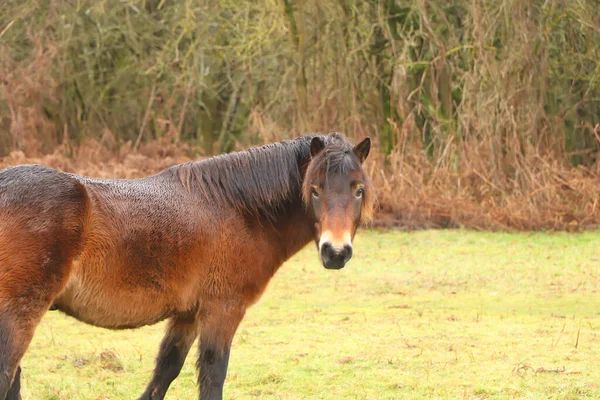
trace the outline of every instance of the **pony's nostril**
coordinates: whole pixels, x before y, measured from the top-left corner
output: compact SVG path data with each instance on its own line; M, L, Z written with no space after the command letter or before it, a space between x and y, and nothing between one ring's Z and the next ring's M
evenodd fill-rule
M323 243L320 250L322 258L328 258L328 259L332 257L333 250L332 246L328 243Z
M345 245L340 254L343 257L344 263L348 262L352 256L352 247L348 245Z

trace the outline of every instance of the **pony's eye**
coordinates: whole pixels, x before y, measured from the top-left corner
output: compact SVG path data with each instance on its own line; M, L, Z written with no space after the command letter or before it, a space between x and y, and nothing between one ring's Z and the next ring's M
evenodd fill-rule
M358 198L361 198L364 194L364 188L360 187L362 188L357 189L356 194L355 192L355 196Z
M315 187L311 187L311 193L314 198L318 198L319 197L319 193Z

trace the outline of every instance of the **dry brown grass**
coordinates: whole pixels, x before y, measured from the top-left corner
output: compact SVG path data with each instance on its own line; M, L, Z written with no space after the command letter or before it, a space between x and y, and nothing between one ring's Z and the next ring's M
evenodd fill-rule
M7 149L13 148L25 151L32 155L52 151L59 142L58 134L61 130L56 122L46 117L46 106L57 102L59 82L47 73L56 59L56 47L48 41L43 45L39 37L29 34L29 39L34 45L30 63L25 65L14 61L5 45L0 47L0 91L8 112L0 117L0 131L4 131L0 138L0 155Z
M531 148L523 158L511 165L512 171L497 171L491 162L496 156L480 141L461 142L461 153L468 156L460 159L459 165L436 165L427 160L418 141L408 142L402 141L389 158L389 163L385 167L381 155L377 155L367 163L367 167L379 192L379 224L405 227L415 229L431 227L459 227L490 230L565 230L570 231L594 228L600 223L599 199L600 179L600 164L597 160L592 166L572 167L558 161L550 155L543 155ZM600 124L595 129L596 134L600 134Z
M416 142L398 147L387 160L382 154L374 151L366 163L366 169L371 176L377 191L378 209L372 225L408 229L439 228L464 228L490 230L562 230L573 231L594 228L600 224L599 190L600 186L600 161L589 167L567 167L538 154L533 154L525 160L523 169L514 171L512 179L500 180L486 162L489 155L476 143L462 143L470 157L461 160L460 173L450 166L432 166ZM117 149L111 133L107 129L100 142L90 138L84 145L68 151L65 146L59 146L53 153L35 157L29 156L19 149L0 159L0 168L18 164L35 163L83 175L110 178L134 178L150 175L176 164L201 158L189 155L192 149L184 144L175 145L168 140L144 143L134 152L130 142Z
M21 150L13 151L7 156L0 159L0 168L22 164L41 164L64 171L89 176L107 178L124 178L131 179L150 175L158 172L173 165L192 160L186 154L187 147L183 145L178 146L161 141L144 144L135 152L131 150L132 146L130 142L120 148L109 149L103 143L90 138L84 145L72 150L73 155L69 155L69 151L64 146L60 146L52 153L35 157L29 156ZM110 137L110 133L106 132L104 138Z

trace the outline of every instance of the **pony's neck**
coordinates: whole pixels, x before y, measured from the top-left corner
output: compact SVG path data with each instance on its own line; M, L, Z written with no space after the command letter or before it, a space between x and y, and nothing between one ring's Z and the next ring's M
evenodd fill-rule
M295 198L290 200L290 206L283 212L278 217L270 226L262 226L266 230L270 230L272 235L273 240L281 246L283 251L282 258L282 262L288 259L308 244L314 237L315 222L302 202L300 193L297 193Z
M307 136L294 140L284 141L239 152L222 155L197 162L191 162L177 166L174 170L182 185L190 192L203 198L209 204L226 209L232 208L241 213L274 222L278 219L280 214L289 212L289 205L296 205L301 196L301 188L306 165L310 157L310 140Z
M310 138L304 137L293 141L283 142L290 153L289 157L295 158L294 167L282 172L288 174L288 184L272 189L281 196L276 210L267 221L262 214L248 216L256 222L261 230L269 234L274 244L283 250L281 257L282 262L288 259L308 244L314 237L314 221L304 204L302 197L302 187L305 175L310 159ZM281 165L274 157L274 164L268 167L277 172Z
M196 162L185 163L170 169L190 195L200 197L203 203L225 212L233 211L247 220L249 228L258 234L266 235L278 251L282 263L311 241L314 236L314 223L302 200L302 184L310 158L310 136L254 148L247 151L227 154Z

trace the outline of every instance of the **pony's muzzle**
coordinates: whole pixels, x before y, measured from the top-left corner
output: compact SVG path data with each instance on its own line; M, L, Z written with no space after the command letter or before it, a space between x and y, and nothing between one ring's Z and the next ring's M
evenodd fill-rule
M325 268L330 269L340 269L344 267L347 262L351 259L352 255L352 246L347 244L340 248L334 248L331 244L326 242L321 245L320 249L320 253L323 264Z

